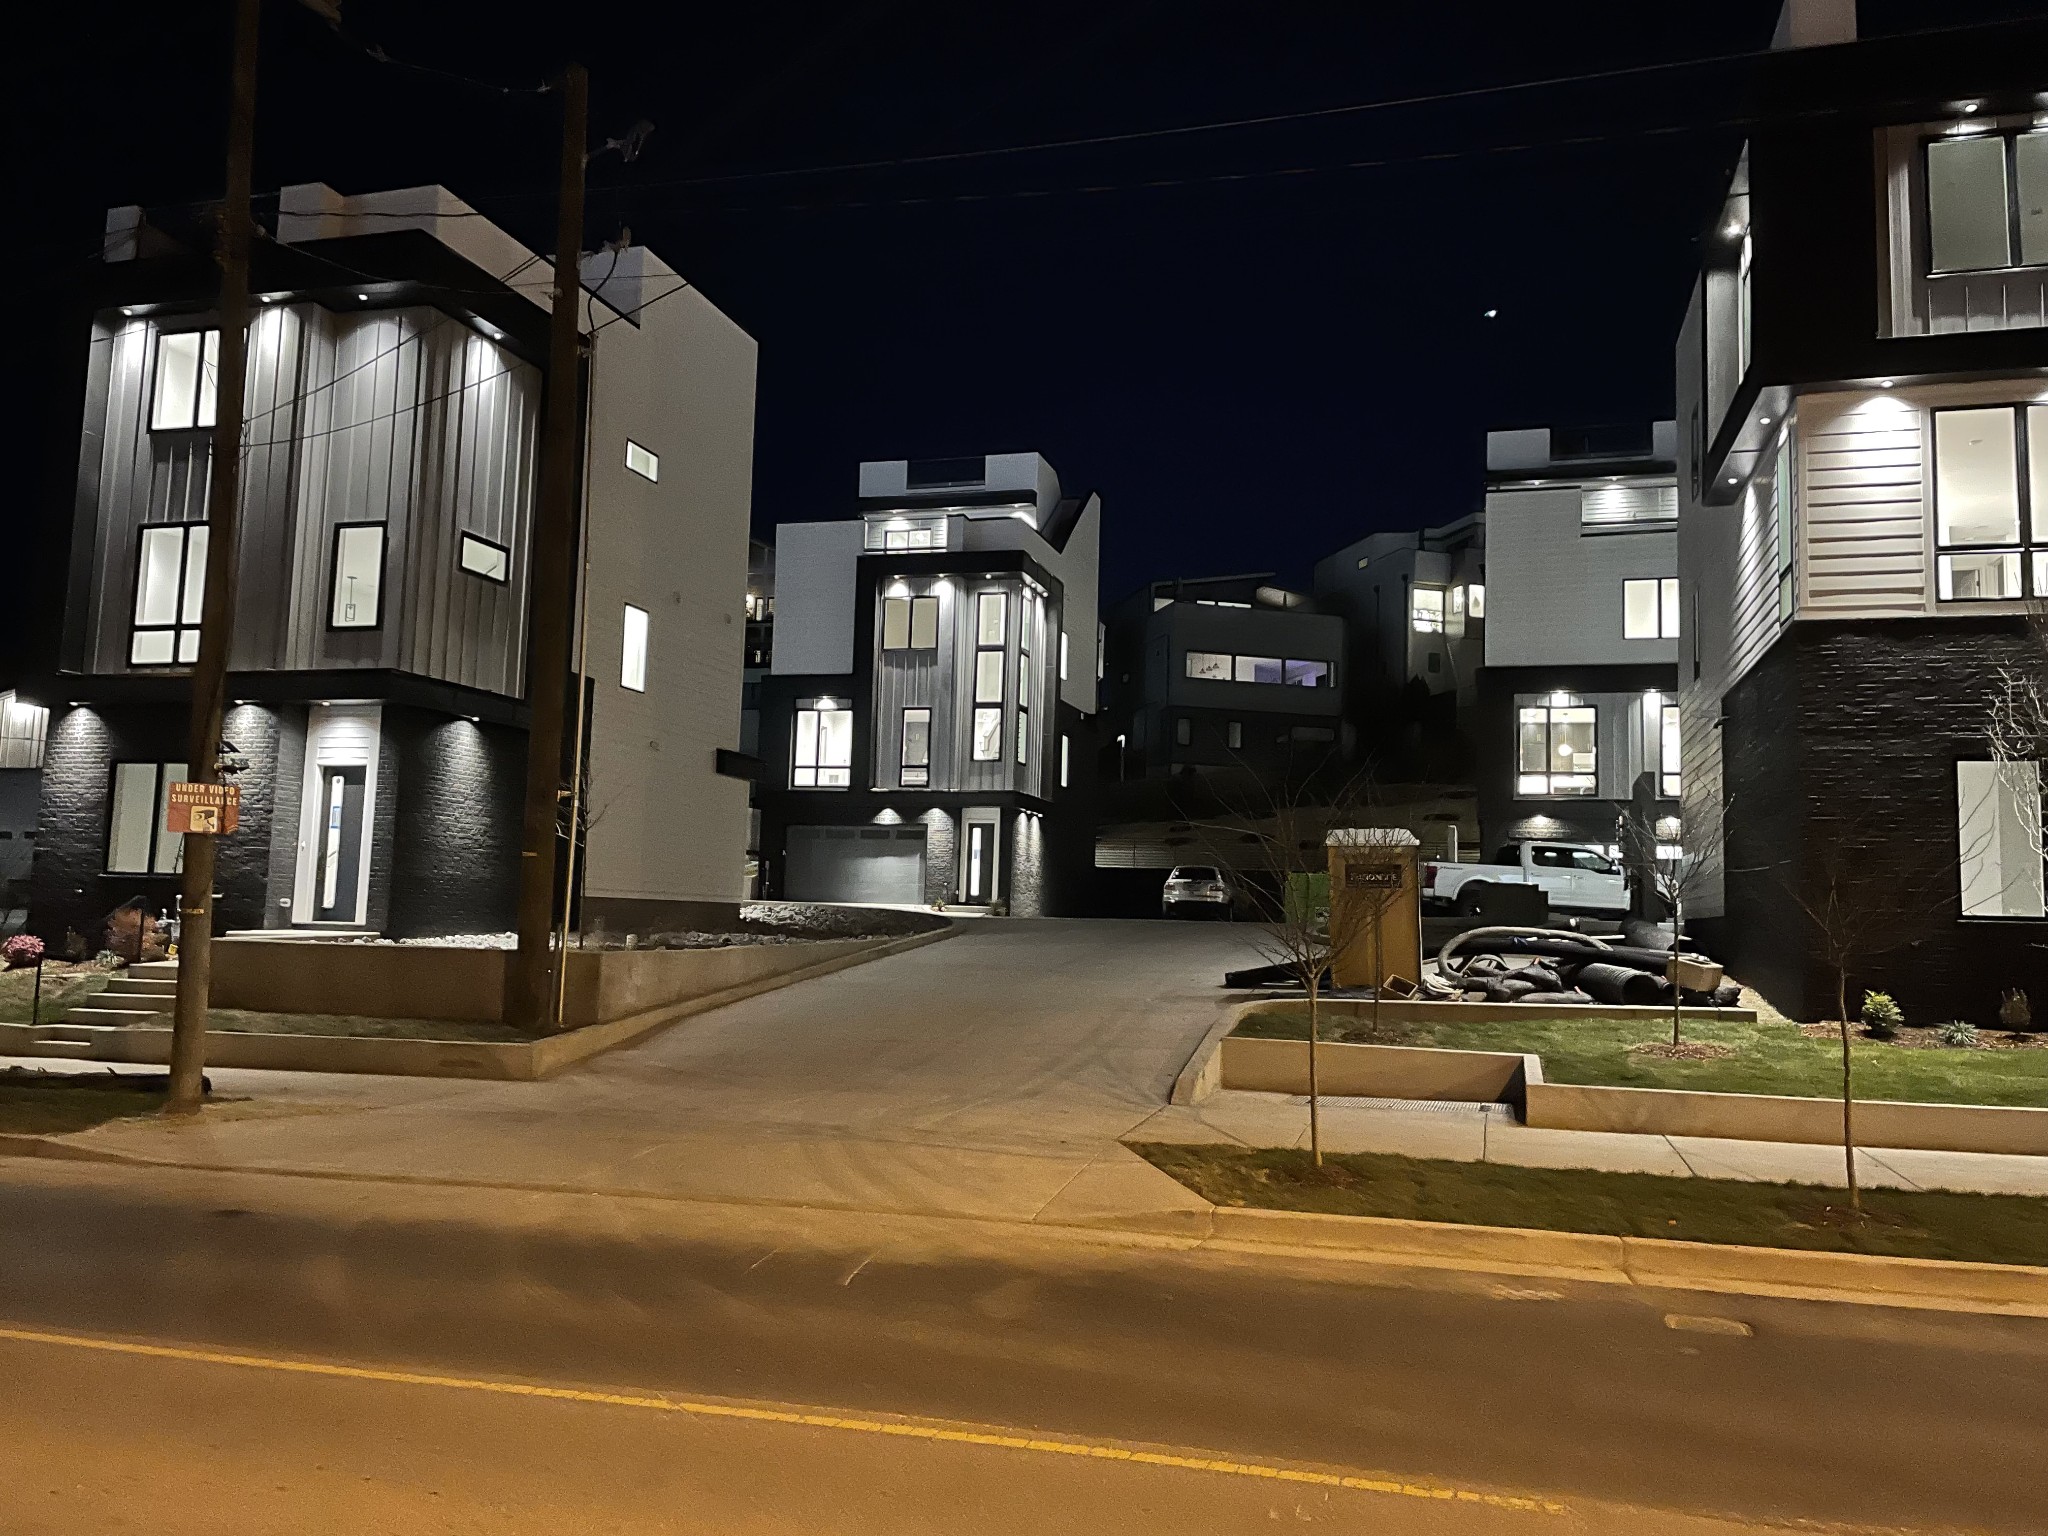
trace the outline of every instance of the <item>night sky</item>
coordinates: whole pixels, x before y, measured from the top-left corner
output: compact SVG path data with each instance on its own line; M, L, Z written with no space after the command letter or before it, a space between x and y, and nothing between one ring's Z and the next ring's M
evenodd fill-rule
M858 459L1037 449L1070 488L1103 493L1106 598L1154 577L1274 569L1300 581L1317 555L1370 531L1447 520L1477 506L1486 427L1645 419L1671 411L1671 343L1695 266L1695 240L1740 142L1752 53L1767 44L1779 1L1432 4L1043 0L1013 6L879 0L721 7L347 0L344 37L287 0L267 7L256 183L324 180L347 192L439 180L542 251L550 240L557 118L551 97L503 94L426 70L528 86L572 53L592 69L595 135L657 125L639 163L594 171L587 246L631 228L760 341L755 525L849 514ZM198 1L49 10L66 34L45 53L17 56L25 150L10 168L31 283L95 250L105 205L186 201L218 193L230 6ZM33 306L17 333L15 417L37 435L76 430L37 380L44 349L82 343L53 310ZM1866 34L2042 13L2044 4L1863 0ZM17 480L4 515L33 516L41 497ZM991 155L972 152L1104 137L1114 142ZM366 44L423 68L376 63Z

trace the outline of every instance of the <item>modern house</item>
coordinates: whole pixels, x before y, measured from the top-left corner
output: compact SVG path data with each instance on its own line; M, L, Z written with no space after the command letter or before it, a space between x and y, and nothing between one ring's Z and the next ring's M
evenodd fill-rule
M1811 909L1834 907L1858 925L1855 986L1894 991L1911 1017L1995 1021L2002 991L2019 988L2048 1003L2048 907L2044 909L2038 763L1993 764L1986 731L2000 667L2038 668L2029 615L2048 587L2048 132L2042 131L2048 27L2034 21L1859 41L1853 5L1792 0L1761 73L1756 125L1702 238L1707 254L1676 349L1681 438L1679 573L1688 634L1680 639L1686 827L1726 837L1724 854L1696 904L1715 952L1787 1013L1809 1018L1834 1012L1834 981Z
M1099 645L1097 603L1100 499L1065 494L1052 467L1032 452L970 458L862 463L856 517L778 528L772 669L761 685L759 739L765 776L757 791L764 893L783 898L1001 907L1020 915L1080 910L1089 878Z
M1476 512L1434 528L1373 533L1316 562L1313 577L1314 602L1321 611L1341 617L1346 627L1349 693L1355 717L1361 708L1383 712L1397 695L1443 701L1436 713L1451 717L1474 702L1478 668L1483 664L1487 591L1485 583L1485 518Z
M1343 713L1344 621L1317 611L1308 596L1282 589L1266 574L1155 581L1120 604L1107 621L1103 732L1115 745L1112 774L1120 780L1240 769L1262 776L1320 763L1338 752Z
M549 264L438 186L350 197L318 184L285 187L254 251L236 613L224 736L242 758L240 828L220 850L219 922L224 929L296 927L414 936L511 927L532 689L582 690L587 832L579 879L582 909L638 920L740 897L747 791L715 765L738 741L755 364L753 341L648 250L629 246L585 257L581 325L590 342L581 380L546 376ZM182 847L164 828L166 786L186 775L187 672L197 653L218 332L204 212L154 217L128 207L111 212L104 257L87 279L71 384L79 416L76 481L47 515L68 546L52 574L63 612L22 692L51 713L31 905L34 928L52 940L92 936L120 904L173 905ZM533 549L537 432L545 391L582 392L580 552ZM529 586L537 561L567 558L580 566L570 676L529 675Z
M1676 576L1675 424L1667 421L1632 429L1527 429L1488 432L1485 518L1488 567L1483 661L1468 722L1475 753L1481 841L1486 850L1523 837L1562 838L1616 846L1618 822L1646 778L1652 808L1677 816L1679 785L1676 667L1682 620Z

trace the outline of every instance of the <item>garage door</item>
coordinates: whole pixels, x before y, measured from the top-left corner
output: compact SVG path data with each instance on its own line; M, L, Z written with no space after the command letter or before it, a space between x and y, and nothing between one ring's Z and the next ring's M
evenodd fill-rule
M786 899L864 903L924 904L925 831L921 827L793 827L788 831Z

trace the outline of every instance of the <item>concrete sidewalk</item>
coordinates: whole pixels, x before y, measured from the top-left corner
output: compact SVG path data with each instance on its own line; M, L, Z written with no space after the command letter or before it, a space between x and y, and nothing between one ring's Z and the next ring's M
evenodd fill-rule
M1324 1097L1320 1107L1324 1151L1367 1152L1528 1166L1838 1186L1846 1184L1844 1158L1840 1147L1669 1136L1541 1129L1520 1125L1506 1105L1420 1104L1389 1100ZM1308 1105L1305 1097L1220 1089L1197 1105L1168 1105L1124 1139L1193 1145L1299 1148L1308 1146ZM1858 1148L1858 1182L1880 1186L2048 1196L2048 1158L1915 1150Z

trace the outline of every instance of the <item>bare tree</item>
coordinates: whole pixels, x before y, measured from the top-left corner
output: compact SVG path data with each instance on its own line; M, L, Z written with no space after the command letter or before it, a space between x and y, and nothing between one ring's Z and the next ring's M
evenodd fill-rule
M1270 963L1285 969L1303 990L1307 1001L1309 1118L1312 1161L1322 1166L1319 1077L1320 1002L1331 960L1348 934L1333 934L1324 841L1332 824L1342 821L1364 803L1370 770L1363 770L1331 788L1318 788L1319 773L1270 779L1247 771L1241 805L1224 809L1229 818L1199 823L1211 858L1230 873L1259 920L1251 942Z
M1719 879L1724 862L1728 805L1711 826L1684 828L1681 837L1659 837L1657 822L1633 813L1622 818L1622 838L1625 862L1636 869L1669 913L1671 925L1672 1045L1682 1044L1682 1006L1678 984L1678 969L1686 911Z

